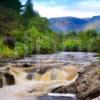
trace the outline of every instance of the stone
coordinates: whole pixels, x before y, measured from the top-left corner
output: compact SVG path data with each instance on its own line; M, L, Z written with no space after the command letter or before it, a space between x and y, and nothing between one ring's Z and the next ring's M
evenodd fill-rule
M28 80L32 80L33 77L33 73L29 73L26 77Z
M26 63L22 65L24 66L22 67L28 68L26 67L30 67L32 66Z
M3 75L5 76L7 83L7 85L14 85L15 83L15 81L14 76L6 73L6 74Z
M99 96L100 96L100 72L99 74L100 68L100 63L94 63L85 67L84 68L82 71L80 71L79 77L75 82L70 85L66 86L61 86L50 91L53 93L72 93L77 94L77 95L79 99L80 100L91 100Z

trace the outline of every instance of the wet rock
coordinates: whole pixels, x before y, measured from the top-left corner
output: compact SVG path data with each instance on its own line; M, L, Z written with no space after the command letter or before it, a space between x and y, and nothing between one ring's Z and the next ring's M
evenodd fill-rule
M36 71L40 74L44 74L47 70L51 69L47 67L43 67L39 69Z
M8 74L4 74L5 77L7 82L7 85L11 85L15 84L15 80L13 75Z
M7 83L5 84L10 85L14 85L15 83L15 81L14 76L7 73L5 73L4 76L6 80ZM3 87L3 82L2 75L0 75L0 88Z
M26 67L30 67L32 66L26 63L22 65L24 66L22 67L28 68Z
M80 70L80 75L78 79L77 78L76 82L68 86L62 86L54 89L50 92L57 93L73 93L77 94L77 95L79 99L80 100L92 100L92 99L97 97L100 96L100 63L96 63L92 64L88 66L84 67L84 68L81 72Z
M96 54L92 57L99 57L99 54Z
M32 80L33 77L33 73L29 73L26 77L28 80Z
M2 80L2 76L0 74L0 89L3 85Z

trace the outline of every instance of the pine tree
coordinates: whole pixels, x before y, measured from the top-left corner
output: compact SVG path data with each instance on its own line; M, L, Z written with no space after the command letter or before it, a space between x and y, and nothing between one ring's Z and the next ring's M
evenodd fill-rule
M26 19L37 16L37 14L35 10L33 8L32 0L27 0L26 4L25 5L25 9L23 14L25 18L28 18Z
M29 22L31 18L38 16L40 15L33 9L33 7L32 0L27 0L26 4L25 4L23 13L22 14L23 18L23 22L26 27L27 27Z

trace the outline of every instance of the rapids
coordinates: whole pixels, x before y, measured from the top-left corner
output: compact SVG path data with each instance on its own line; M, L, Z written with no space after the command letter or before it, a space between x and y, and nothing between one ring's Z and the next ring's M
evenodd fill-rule
M89 65L94 62L97 62L98 60L97 54L93 53L72 52L71 52L61 52L59 53L43 55L33 55L33 56L12 62L11 62L4 67L0 68L0 72L3 85L3 88L0 89L0 100L29 100L24 97L38 96L41 96L49 94L51 89L61 86L65 86L70 84L74 82L78 78L78 74L79 70L85 66ZM7 86L7 84L6 80L5 73L9 74L13 76L14 76L15 82L16 83L10 86ZM30 66L25 66L25 65L29 65ZM12 99L8 98L11 97ZM35 100L35 98L33 99ZM32 99L28 99L30 100Z

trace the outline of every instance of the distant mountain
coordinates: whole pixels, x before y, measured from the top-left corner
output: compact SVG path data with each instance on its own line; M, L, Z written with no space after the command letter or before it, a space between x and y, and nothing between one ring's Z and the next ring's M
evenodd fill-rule
M60 32L76 31L82 31L90 29L94 29L100 31L100 16L95 16L91 18L83 18L69 17L65 17L53 18L49 19L50 27L53 31Z

